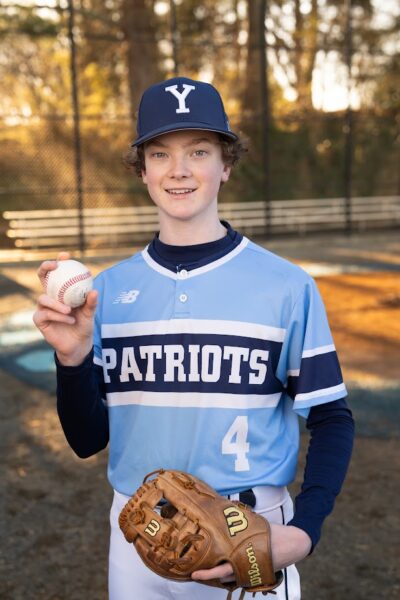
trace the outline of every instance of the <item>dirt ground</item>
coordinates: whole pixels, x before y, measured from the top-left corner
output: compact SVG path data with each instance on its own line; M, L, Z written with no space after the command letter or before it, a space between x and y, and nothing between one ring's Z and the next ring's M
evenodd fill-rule
M5 370L0 370L0 437L5 468L1 482L1 599L6 600L101 600L107 598L106 588L108 539L108 515L111 493L106 477L106 452L83 461L75 457L65 442L56 414L53 394L22 382ZM398 439L389 431L385 436L386 421L377 434L358 428L352 462L344 488L337 501L334 513L326 521L322 539L314 554L299 565L303 583L303 599L308 600L326 600L378 598L400 599L400 578L398 568L400 518L398 508L400 493L400 459ZM400 272L383 271L334 275L317 278L327 310L346 381L359 390L365 388L378 406L389 387L399 402L400 316ZM14 280L28 289L27 294L4 290L0 300L0 316L31 303L36 290L31 267L0 267L0 273L8 279L12 271ZM301 482L307 436L303 433L298 475L290 490L295 494ZM363 407L358 404L354 407L363 423ZM390 413L382 416L389 424L394 417Z

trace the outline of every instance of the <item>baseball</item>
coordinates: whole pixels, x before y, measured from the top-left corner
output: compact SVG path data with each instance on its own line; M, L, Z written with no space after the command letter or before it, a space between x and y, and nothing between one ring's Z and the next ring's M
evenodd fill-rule
M84 304L87 294L92 288L93 279L91 273L86 266L78 261L72 259L59 261L56 269L48 272L45 278L45 292L52 298L59 301L68 306L75 308Z

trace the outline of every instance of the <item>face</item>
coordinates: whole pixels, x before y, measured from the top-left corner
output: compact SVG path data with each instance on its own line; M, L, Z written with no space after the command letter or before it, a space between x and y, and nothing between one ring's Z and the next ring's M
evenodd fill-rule
M217 198L221 182L226 182L230 174L230 167L224 165L217 134L210 132L194 130L185 130L162 135L145 144L144 152L146 169L142 174L143 180L147 187L150 196L159 209L161 227L166 222L170 225L184 222L201 223L214 222L217 218Z

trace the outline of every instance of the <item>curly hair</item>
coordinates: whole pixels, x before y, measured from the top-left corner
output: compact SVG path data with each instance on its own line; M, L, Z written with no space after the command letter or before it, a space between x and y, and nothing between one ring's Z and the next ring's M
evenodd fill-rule
M248 150L247 146L242 137L234 141L231 140L221 134L217 134L218 138L218 142L221 146L223 163L227 166L233 167ZM144 153L145 143L136 147L131 146L123 156L123 162L127 169L135 172L137 176L142 177L142 172L145 172L145 157Z

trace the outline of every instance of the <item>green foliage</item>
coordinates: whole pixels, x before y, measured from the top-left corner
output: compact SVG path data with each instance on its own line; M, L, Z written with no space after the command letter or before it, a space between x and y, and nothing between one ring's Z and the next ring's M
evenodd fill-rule
M36 11L35 7L31 6L8 7L0 7L0 35L5 35L11 33L19 33L26 34L30 36L39 36L43 37L48 36L55 37L59 32L60 28L58 22L45 17Z
M157 14L157 0L87 0L75 3L75 37L82 146L82 175L86 201L89 205L118 203L147 202L142 183L122 167L121 154L134 136L134 113L143 88L157 78L178 73L213 80L220 90L234 129L246 132L250 139L250 152L234 170L231 182L222 189L223 200L253 200L265 198L265 174L263 170L263 97L260 90L260 42L257 18L250 28L251 11L259 2L232 0L175 1L175 33L169 0ZM18 5L0 7L0 188L10 192L6 203L26 206L29 190L40 190L34 201L46 206L73 204L76 180L71 93L71 59L67 9ZM271 198L331 197L344 195L344 107L330 114L314 108L312 93L318 59L335 57L337 68L345 66L349 51L347 17L343 0L270 0L267 17L269 116L268 124L269 186ZM354 111L353 193L365 195L389 194L398 192L400 81L398 43L400 16L386 3L386 10L394 13L384 21L373 0L352 0L352 81L360 99Z

